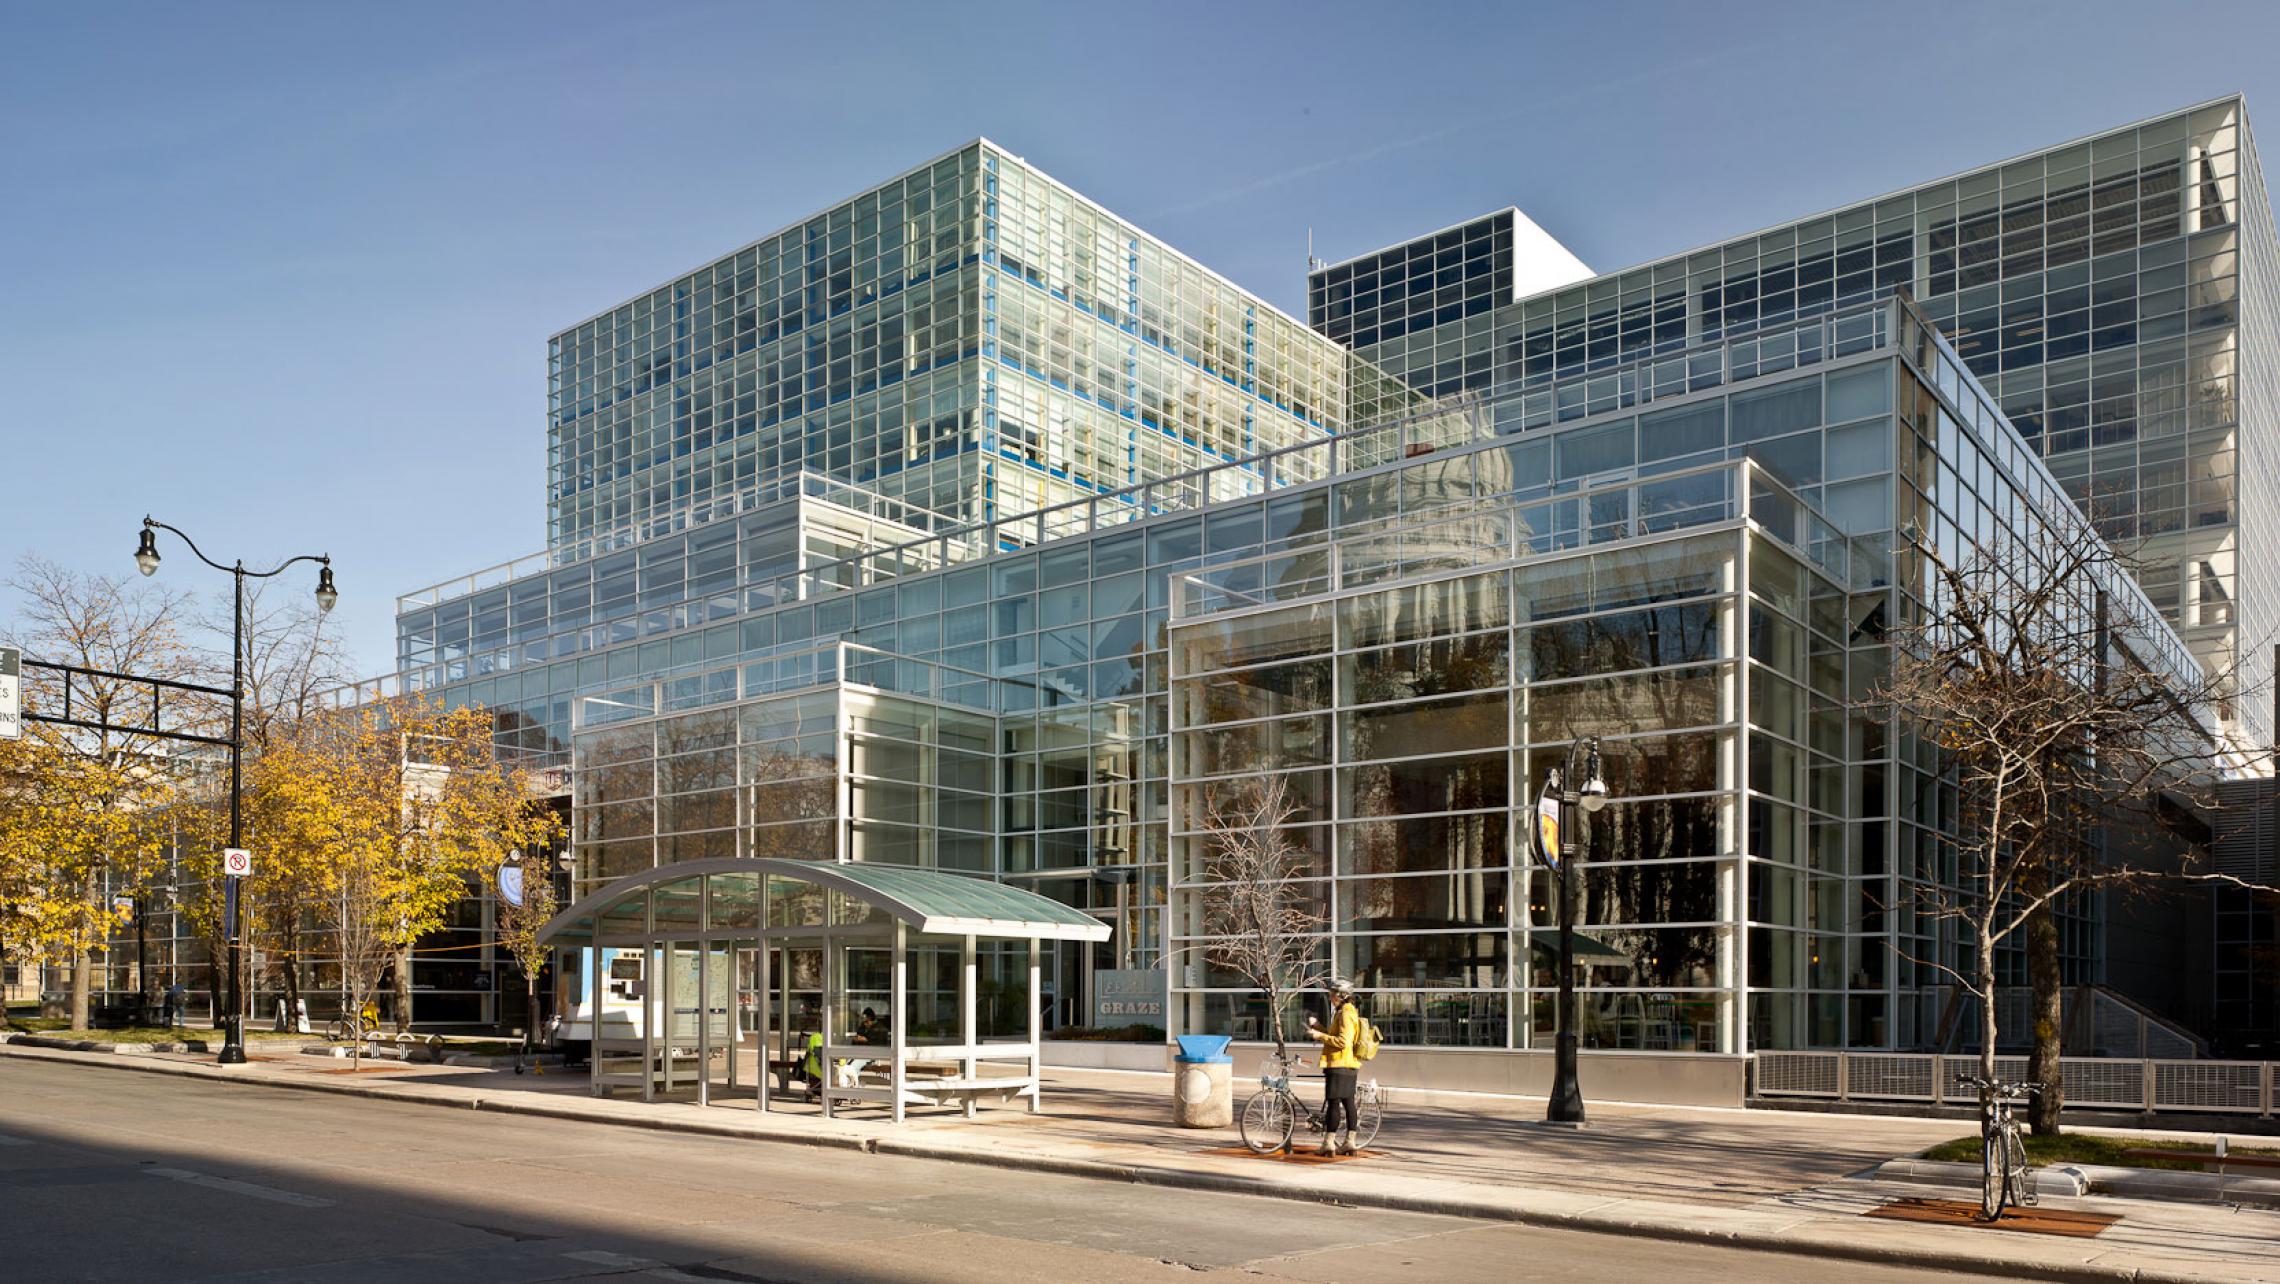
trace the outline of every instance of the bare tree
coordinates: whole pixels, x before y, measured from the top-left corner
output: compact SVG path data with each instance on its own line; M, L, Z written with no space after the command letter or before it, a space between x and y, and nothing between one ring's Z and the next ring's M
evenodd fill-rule
M1972 951L1969 961L1919 960L1952 977L1980 1006L1980 1073L1992 1079L1998 1036L1996 950L2016 935L2027 944L2035 993L2033 1078L2043 1086L2033 1116L2037 1133L2056 1133L2062 1098L2056 911L2067 898L2107 888L2164 880L2240 882L2205 871L2174 818L2213 805L2211 786L2226 765L2224 748L2205 721L2205 712L2229 694L2233 674L2207 674L2187 658L2160 650L2166 630L2132 588L2111 549L2079 527L2056 529L2030 519L2027 529L2003 531L1966 551L1912 537L1899 560L1927 602L1921 617L1891 631L1891 669L1872 694L1872 704L1936 748L1942 778L1956 789L1957 879L1918 878L1913 891L1925 914L1959 925Z
M498 871L500 883L496 904L498 942L513 958L526 983L526 1011L523 1040L525 1053L536 1052L539 1029L538 980L552 950L540 937L540 931L561 908L555 878L559 866L552 844L518 850Z
M1204 933L1212 940L1205 950L1207 960L1233 972L1264 994L1278 1056L1286 1052L1283 1013L1286 997L1326 982L1327 917L1318 907L1316 891L1303 879L1308 870L1307 855L1285 828L1299 811L1280 774L1222 784L1206 794L1202 821L1207 847L1200 872L1209 885L1202 894Z

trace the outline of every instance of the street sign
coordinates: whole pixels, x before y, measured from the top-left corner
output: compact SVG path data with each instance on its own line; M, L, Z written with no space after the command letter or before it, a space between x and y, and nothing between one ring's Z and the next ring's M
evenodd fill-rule
M0 739L15 740L20 738L22 730L20 681L21 654L18 648L0 647Z
M230 877L242 878L250 875L252 868L252 855L249 849L235 848L224 849L224 874Z

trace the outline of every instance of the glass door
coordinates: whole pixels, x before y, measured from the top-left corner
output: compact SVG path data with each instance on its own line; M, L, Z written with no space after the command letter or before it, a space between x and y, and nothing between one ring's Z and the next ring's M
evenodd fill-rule
M656 947L654 965L662 984L653 988L652 1028L661 1031L651 1050L654 1080L653 1101L694 1095L701 1054L702 955L695 941L666 941Z
M699 1033L696 1066L700 1101L709 1105L733 1100L738 1083L738 1054L741 1036L737 1024L735 952L726 940L707 939L698 954Z
M819 944L809 948L797 941L768 944L768 992L763 999L768 1073L775 1075L770 1092L777 1101L810 1099L813 1084L807 1057L810 1037L822 1035L824 949Z

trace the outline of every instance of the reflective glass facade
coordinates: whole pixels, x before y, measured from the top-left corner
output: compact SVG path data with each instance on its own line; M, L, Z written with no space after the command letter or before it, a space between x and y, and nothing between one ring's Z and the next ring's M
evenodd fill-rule
M1497 398L1515 431L1574 419L1643 395L1627 368L1704 342L1771 329L1902 288L1918 300L2100 531L2140 562L2143 585L2207 663L2258 679L2271 667L2263 642L2280 622L2280 585L2257 586L2270 572L2239 560L2280 501L2271 437L2280 430L2260 329L2270 327L2270 283L2255 280L2276 255L2270 209L2241 99L2232 98L1981 169L1422 329L1396 277L1360 278L1337 323L1318 309L1316 325L1355 333L1358 351L1389 373L1438 398L1466 394ZM2234 710L2242 736L2269 744L2271 711L2258 700ZM1317 297L1328 303L1343 266L1315 275ZM1602 377L1554 396L1553 385L1590 373Z
M974 145L555 338L553 548L401 600L397 686L495 709L502 744L568 767L578 890L660 864L723 855L908 863L1012 880L1115 923L1112 941L1057 951L1057 1021L1082 1023L1092 969L1166 962L1179 1024L1257 1037L1276 1018L1198 958L1200 810L1216 781L1283 772L1308 809L1297 823L1332 930L1326 949L1398 1046L1525 1050L1549 1038L1548 889L1523 858L1520 817L1567 739L1603 735L1618 800L1588 839L1586 1045L1646 1052L1920 1046L1934 1037L1944 987L1928 961L1961 962L1952 930L1908 910L1910 885L1953 882L1953 806L1924 747L1856 710L1884 664L1883 628L1931 600L1922 567L1892 552L1908 526L1956 552L2005 525L2049 523L2096 538L2071 500L2098 448L2052 396L2129 361L2132 476L2156 445L2227 470L2240 419L2280 408L2257 362L2195 356L2260 344L2270 324L2271 219L2261 196L2219 183L2214 206L2146 176L2155 155L2252 165L2236 101L2130 131L2131 151L2094 143L2041 156L2037 307L2056 317L2076 269L2150 293L2168 267L2246 282L2234 337L2203 304L2140 316L2129 338L2009 358L2017 344L1975 343L1978 294L2027 281L1966 226L2028 186L2024 161L1549 295L1498 302L1498 263L1456 228L1452 303L1443 304L1439 236L1428 269L1404 247L1341 267L1360 358L1242 294L986 143ZM2201 591L2108 577L2142 654L2183 674L2224 630L2230 563ZM2217 551L2270 515L2186 481L2162 537ZM2078 903L2062 921L2070 978L2099 981L2104 907ZM2096 193L2125 173L2134 184L2126 252ZM2068 205L2077 151L2090 183L2087 231L2059 233ZM1408 292L1397 311L1381 292L1398 252ZM2175 230L2143 212L2176 196Z
M741 511L802 470L865 489L881 501L887 515L914 525L963 524L1246 457L1338 430L1345 403L1345 351L989 143L979 141L566 330L549 340L549 551L570 561Z

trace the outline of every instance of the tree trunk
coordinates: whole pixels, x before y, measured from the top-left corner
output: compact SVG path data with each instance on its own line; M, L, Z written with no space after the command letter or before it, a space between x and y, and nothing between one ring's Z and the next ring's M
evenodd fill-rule
M297 929L280 933L281 957L279 965L288 1029L297 1032L302 1000L299 969L300 949L300 937Z
M87 949L75 946L72 953L69 1007L69 1029L74 1032L88 1031L90 1023L90 994L92 983L92 957Z
M2033 1023L2033 1042L2027 1079L2042 1086L2030 1104L2030 1121L2037 1136L2059 1136L2063 1093L2061 1066L2062 1044L2062 994L2058 931L2052 905L2046 903L2032 913L2024 925L2031 987L2030 1018ZM2046 878L2032 874L2025 882L2029 895L2039 895Z
M1977 942L1977 961L1981 1015L1980 1076L1990 1081L1994 1080L1998 1032L1994 959L1994 940L1983 928Z
M408 946L397 953L394 970L394 1003L393 1022L397 1033L404 1033L410 1030L412 1011L412 951Z

